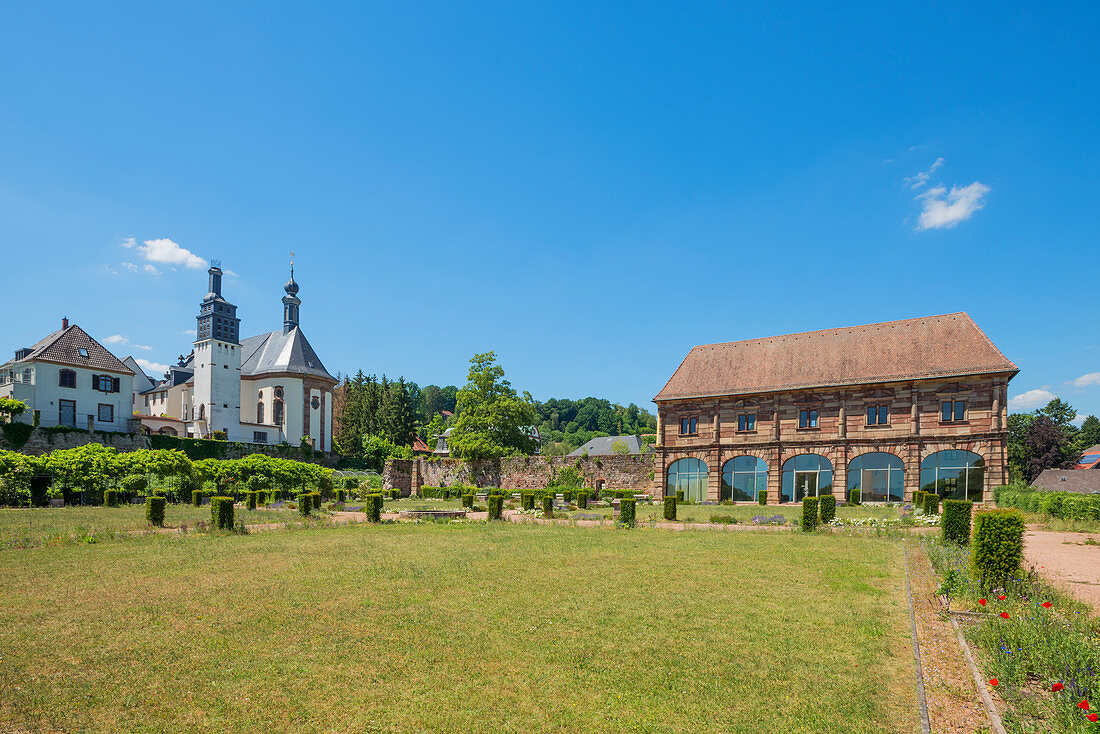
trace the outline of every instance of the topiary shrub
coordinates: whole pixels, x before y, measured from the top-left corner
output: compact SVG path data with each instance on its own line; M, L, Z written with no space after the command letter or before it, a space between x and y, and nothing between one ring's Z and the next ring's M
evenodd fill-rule
M683 504L685 501L685 494L684 490L676 490L675 494L675 498L678 504Z
M848 500L849 504L859 506L857 505L861 505L860 493L860 489L854 489L849 492Z
M258 502L257 496L259 495L259 492L255 490L251 490L246 493L246 508L249 510L256 510Z
M974 517L974 525L972 559L973 574L982 586L987 589L1002 587L1019 571L1023 550L1024 517L1018 510L994 510L977 513Z
M201 506L203 497L203 491L200 489L193 489L191 496L191 504L196 507Z
M503 502L505 498L501 495L493 494L488 496L487 500L488 504L488 520L500 520L502 516Z
M401 496L399 488L390 490L390 495L391 499L396 500L400 500Z
M944 541L963 545L969 544L970 539L973 502L962 500L946 499L943 504L942 532Z
M346 490L341 488L335 490L335 501L343 504L346 500Z
M321 496L320 492L311 492L310 495L313 505L313 509L317 510L321 509Z
M109 489L104 491L104 505L108 507L119 507L118 494L119 494L117 490Z
M587 491L581 490L577 492L575 499L577 507L580 509L587 509L588 505L588 495Z
M675 496L667 496L664 498L663 511L663 516L665 520L675 521L677 518L677 501Z
M467 508L472 508L474 503L474 494L463 494L462 497L462 507Z
M832 521L836 515L836 500L834 496L830 494L819 496L820 523L824 525Z
M165 496L155 495L146 498L145 505L145 512L147 521L154 526L160 527L164 525L166 500Z
M819 499L816 497L805 497L802 502L802 514L801 527L804 532L813 532L816 528L819 515Z
M213 529L218 529L231 530L234 526L234 498L226 496L213 496L210 501L212 523Z
M524 510L534 510L534 493L525 491L521 493L521 508Z
M547 518L553 518L553 495L548 493L542 496L542 508L543 516Z
M759 505L767 505L767 489L761 489L757 491L757 501Z
M380 522L383 503L383 495L380 493L372 493L367 496L364 510L367 516L367 521L375 523Z
M303 516L308 516L312 508L312 499L307 492L302 492L297 495L296 499L298 512Z
M923 499L923 510L925 515L935 515L939 513L940 496L938 494L930 493L925 493Z
M636 523L636 500L632 498L628 499L624 498L620 500L620 506L619 523L628 527L634 527Z

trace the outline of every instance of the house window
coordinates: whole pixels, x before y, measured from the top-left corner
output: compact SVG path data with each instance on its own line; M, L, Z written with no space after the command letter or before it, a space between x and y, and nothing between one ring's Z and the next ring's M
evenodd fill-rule
M148 409L149 405L149 397L147 394L144 398L145 405Z
M76 372L72 370L64 369L59 371L59 387L76 388Z
M738 431L755 431L756 414L743 414L738 416Z
M806 409L799 412L799 428L818 428L818 410L814 409Z
M253 443L266 444L267 442L267 433L263 431L254 431L253 438Z
M257 422L262 424L264 421L264 402L257 402Z
M705 500L708 480L708 467L702 460L695 458L685 458L674 461L670 464L667 470L666 496L676 496L677 491L684 491L685 499L689 501L700 502Z
M888 406L883 405L877 406L869 406L867 409L867 425L888 425Z
M78 351L79 351L79 355L84 358L88 358L89 356L88 350L85 348L81 347Z
M758 501L758 491L767 489L767 476L768 468L767 463L757 457L741 456L727 461L723 468L722 480L719 499L737 501Z
M92 386L93 390L109 393L115 392L119 392L119 379L106 375L93 375L92 380Z
M697 435L697 418L692 417L690 418L682 418L680 426L680 435Z
M966 400L948 400L941 403L941 421L946 422L965 420L966 408Z
M273 406L273 421L275 425L282 425L284 417L284 403L280 400L276 400Z
M114 409L113 405L105 404L98 404L98 411L97 420L101 423L114 423Z

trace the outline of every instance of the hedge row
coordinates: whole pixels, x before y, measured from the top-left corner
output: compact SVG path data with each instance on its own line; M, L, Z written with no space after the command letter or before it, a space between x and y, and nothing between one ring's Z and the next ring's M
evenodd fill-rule
M1002 487L994 490L994 497L998 506L1018 509L1059 519L1076 520L1100 520L1100 495L1045 491L1023 488Z

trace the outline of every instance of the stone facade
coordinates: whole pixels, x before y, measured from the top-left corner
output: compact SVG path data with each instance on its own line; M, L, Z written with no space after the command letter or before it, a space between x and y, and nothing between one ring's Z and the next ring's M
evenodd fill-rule
M983 501L992 502L992 488L1007 483L1007 385L1013 374L993 374L943 380L918 380L692 399L658 400L658 430L657 467L652 492L655 497L664 494L670 463L682 458L698 458L707 465L707 499L719 500L725 462L740 456L754 456L767 463L767 502L780 503L784 462L801 454L816 454L830 460L833 470L833 494L841 501L849 484L847 470L852 460L863 454L880 451L900 458L904 466L904 500L911 501L912 493L920 488L921 463L941 450L963 450L979 455L985 463ZM965 414L962 420L942 421L942 403L949 400L965 402ZM884 424L868 424L867 407L886 406L887 418ZM804 410L817 410L817 426L800 428L800 413ZM755 415L754 430L738 430L740 415ZM695 419L696 433L681 434L681 419Z
M417 494L420 486L452 486L461 484L482 487L497 487L509 489L536 489L550 486L556 473L567 467L574 468L582 474L587 486L614 489L631 489L648 493L653 485L655 466L652 455L615 455L586 458L526 456L507 458L499 461L467 462L456 459L432 459L390 460L382 473L385 489L399 489L406 494Z

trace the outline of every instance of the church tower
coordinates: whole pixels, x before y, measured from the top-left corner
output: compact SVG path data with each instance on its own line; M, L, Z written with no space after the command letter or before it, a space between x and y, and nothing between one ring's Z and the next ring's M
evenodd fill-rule
M223 272L218 261L213 261L209 270L209 291L200 305L200 312L197 318L197 335L194 344L194 398L193 419L199 421L199 428L207 438L216 431L225 431L229 440L240 440L241 352L239 333L239 320L236 316L236 306L226 301L221 294Z

